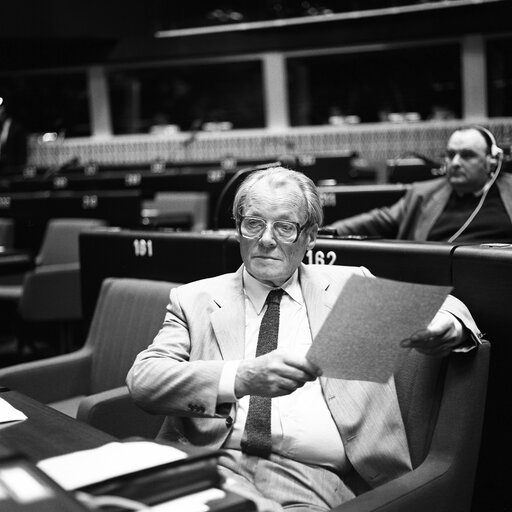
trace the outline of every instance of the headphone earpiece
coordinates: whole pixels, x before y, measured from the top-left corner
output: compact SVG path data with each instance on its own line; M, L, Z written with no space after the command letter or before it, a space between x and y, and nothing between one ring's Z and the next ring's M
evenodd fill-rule
M489 150L489 154L494 161L493 164L497 166L498 160L503 156L503 150L498 146L495 138L493 134L486 128L482 126L478 125L474 125L469 128L473 128L479 132L483 136L486 141Z

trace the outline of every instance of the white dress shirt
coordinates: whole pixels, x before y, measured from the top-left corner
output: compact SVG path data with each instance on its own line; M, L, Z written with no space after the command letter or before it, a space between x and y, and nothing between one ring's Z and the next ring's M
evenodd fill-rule
M273 451L298 461L326 466L341 470L346 464L344 447L335 423L325 402L319 379L315 379L287 396L272 398L271 430ZM298 270L281 288L286 292L281 299L278 350L306 353L312 343L310 327L298 277ZM244 268L245 316L245 359L255 358L259 329L266 308L265 301L271 288L256 280ZM234 421L232 431L225 444L225 448L240 449L240 443L245 425L250 397L247 395L238 400L237 408L233 407ZM220 379L218 403L237 401L234 392L235 379L239 361L227 361Z

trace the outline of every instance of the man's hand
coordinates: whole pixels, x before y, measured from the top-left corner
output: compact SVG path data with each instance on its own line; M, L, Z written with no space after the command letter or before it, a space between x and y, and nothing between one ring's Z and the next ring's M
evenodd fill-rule
M439 311L430 323L427 328L414 334L409 338L401 342L402 347L413 348L426 355L430 355L436 357L446 357L454 349L461 345L466 340L466 334L462 325L458 319L450 313L443 311Z
M321 370L308 360L305 356L301 355L280 352L276 350L254 359L244 360L240 362L235 380L235 395L239 398L245 395L252 395L274 397L290 394L298 388L303 386L306 382L315 380L321 374Z

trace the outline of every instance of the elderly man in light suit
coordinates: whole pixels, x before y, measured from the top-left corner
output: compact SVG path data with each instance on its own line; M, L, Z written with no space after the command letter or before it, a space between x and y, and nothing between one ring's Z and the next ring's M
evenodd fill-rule
M317 191L311 180L297 172L278 167L251 174L242 184L235 197L233 211L239 236L243 265L237 272L187 284L172 290L163 327L149 347L138 355L127 379L133 398L143 409L168 416L159 435L163 439L175 439L177 424L173 416L182 418L178 430L183 439L196 445L223 449L218 465L228 485L253 499L261 510L326 511L364 491L394 478L412 469L393 378L384 384L323 378L320 370L306 358L307 351L349 277L355 275L373 277L364 267L320 266L301 264L305 252L313 247L323 216ZM453 297L449 297L428 327L411 338L410 346L428 354L443 356L454 350L468 350L476 345L480 334L465 306ZM269 291L277 288L284 290L280 305L277 348L258 357L258 331L265 313L270 307L265 301ZM255 433L248 420L253 397L270 397L269 452L254 454L247 439Z

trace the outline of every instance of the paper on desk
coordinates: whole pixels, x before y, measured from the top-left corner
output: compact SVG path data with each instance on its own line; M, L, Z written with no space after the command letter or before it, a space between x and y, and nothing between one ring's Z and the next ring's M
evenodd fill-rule
M18 421L27 419L27 416L22 412L18 410L6 401L0 397L0 423L2 423L14 421Z
M379 278L372 279L360 276L351 276L342 290L332 310L314 340L307 357L321 368L325 377L382 382L386 382L399 367L408 350L400 346L400 341L427 327L451 290L451 287L408 283Z
M210 501L216 500L224 498L226 494L223 490L216 488L209 488L209 489L188 495L148 507L146 510L153 512L208 512L210 508L207 503Z
M171 446L148 441L135 441L131 442L112 442L95 449L84 450L50 458L38 462L36 465L66 490L73 490L118 476L176 461L187 457L186 453Z

